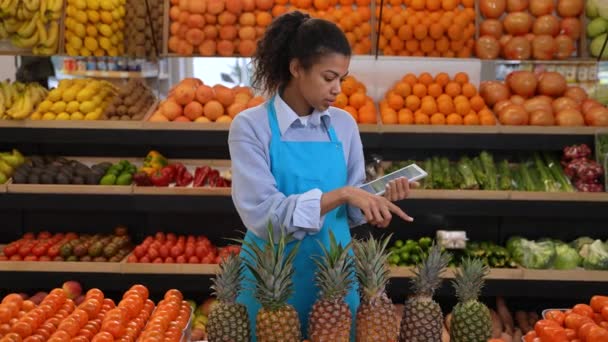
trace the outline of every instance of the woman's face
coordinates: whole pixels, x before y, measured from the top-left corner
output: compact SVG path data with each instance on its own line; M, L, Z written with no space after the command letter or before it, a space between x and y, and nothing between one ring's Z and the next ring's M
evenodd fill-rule
M341 81L348 73L350 57L337 53L332 53L322 57L306 71L297 61L291 66L292 80L301 92L304 98L310 106L319 111L326 111L335 100L337 96L341 91Z

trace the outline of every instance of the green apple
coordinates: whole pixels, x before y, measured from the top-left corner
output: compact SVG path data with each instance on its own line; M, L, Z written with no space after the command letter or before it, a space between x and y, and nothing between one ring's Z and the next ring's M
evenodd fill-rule
M608 34L604 33L594 38L591 42L590 47L590 51L593 57L598 57L600 53L605 40L608 38ZM608 46L604 51L602 58L604 58L608 57Z
M588 24L586 29L588 37L593 38L598 36L608 31L608 21L600 17L594 19Z
M591 18L595 18L599 16L598 9L597 0L587 0L586 5L586 13L587 17Z

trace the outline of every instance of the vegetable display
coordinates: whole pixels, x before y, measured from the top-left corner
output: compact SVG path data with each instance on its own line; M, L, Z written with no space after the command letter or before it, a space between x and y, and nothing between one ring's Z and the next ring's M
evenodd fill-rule
M530 240L520 237L512 237L507 243L507 249L513 258L515 262L526 268L537 269L573 269L581 266L586 269L593 270L608 270L608 246L600 240L596 240L586 237L582 237L567 244L564 241L544 239L536 241Z
M587 192L604 192L604 185L601 178L604 176L604 169L599 163L592 159L590 159L592 155L591 150L586 144L565 147L563 151L562 164L566 174L574 183L578 191Z

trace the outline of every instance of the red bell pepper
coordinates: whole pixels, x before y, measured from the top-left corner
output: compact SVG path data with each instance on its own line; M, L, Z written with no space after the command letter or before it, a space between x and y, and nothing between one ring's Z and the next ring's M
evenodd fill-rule
M193 186L196 187L201 187L205 185L207 181L207 178L212 169L207 166L203 166L205 167L197 167L195 171Z
M186 168L183 164L179 163L178 164L174 164L176 173L175 177L176 185L181 187L186 186L187 186L193 181L193 177L192 175Z
M164 169L158 170L150 176L150 179L154 186L161 187L166 187L171 183L172 179L171 180L172 172L173 172L171 168L165 167Z

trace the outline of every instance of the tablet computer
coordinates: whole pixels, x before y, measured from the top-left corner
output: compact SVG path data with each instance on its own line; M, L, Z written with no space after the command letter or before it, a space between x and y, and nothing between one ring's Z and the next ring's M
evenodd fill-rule
M395 179L406 177L410 183L421 179L427 176L429 174L426 172L416 164L412 164L386 175L368 183L361 185L360 188L368 192L378 195L383 195L386 190L386 187L389 182Z

